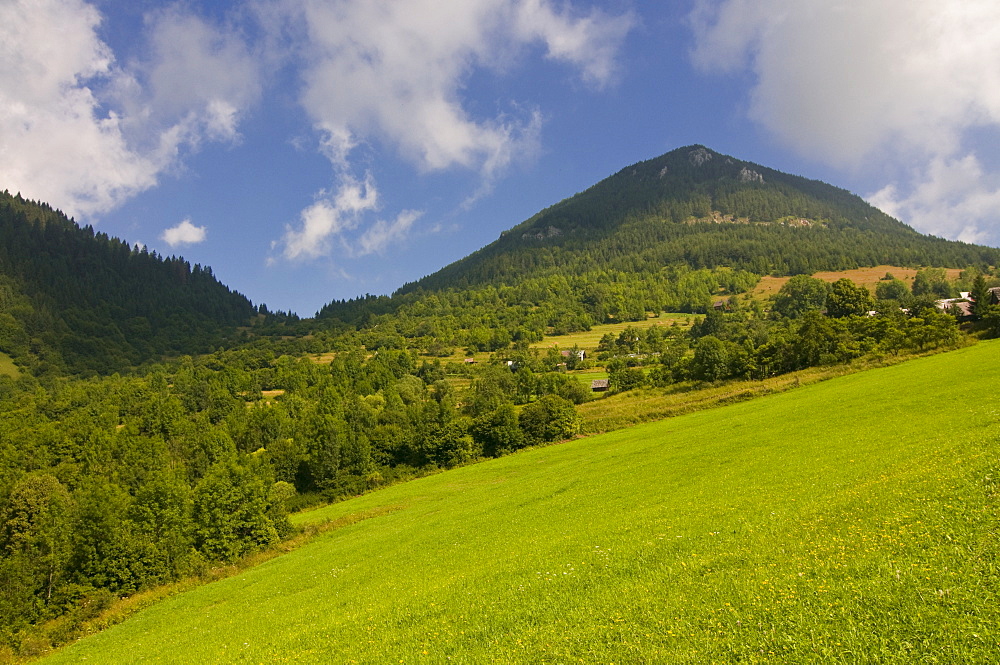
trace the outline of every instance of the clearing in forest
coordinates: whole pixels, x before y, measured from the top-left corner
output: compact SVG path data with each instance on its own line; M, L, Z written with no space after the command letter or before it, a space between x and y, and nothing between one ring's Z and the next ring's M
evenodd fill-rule
M919 269L883 265L871 267L840 271L826 271L814 273L812 277L831 283L845 277L873 291L880 280L888 273L905 282L911 283ZM771 276L764 276L752 293L754 298L762 299L774 295L791 278L787 276L777 277ZM948 268L946 272L948 280L955 280L959 278L962 269Z

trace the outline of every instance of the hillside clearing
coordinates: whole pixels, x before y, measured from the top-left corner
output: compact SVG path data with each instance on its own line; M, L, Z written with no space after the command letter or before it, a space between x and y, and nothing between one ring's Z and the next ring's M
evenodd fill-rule
M19 378L21 374L19 369L13 361L13 359L8 355L0 351L0 375L8 376L15 379Z
M895 277L906 282L911 282L918 271L918 268L907 268L896 266L881 265L879 266L838 271L824 271L813 273L812 277L831 283L843 278L847 278L859 285L863 285L873 292L876 286L886 273L890 273ZM776 277L772 276L764 276L752 292L754 298L762 299L776 294L780 289L790 278L789 276ZM949 280L955 280L960 276L962 269L950 268L945 271Z
M572 333L564 335L546 335L542 341L531 344L529 348L545 349L556 347L565 350L575 346L590 351L596 349L602 337L606 334L618 335L627 328L637 328L642 330L654 326L667 326L676 325L686 327L701 316L685 313L671 313L664 312L641 321L629 321L617 323L594 325L591 330Z
M552 662L992 662L1000 647L997 486L999 411L988 397L1000 379L999 342L988 343L819 383L769 397L510 456L396 486L299 516L299 522L320 522L357 514L374 516L327 533L307 546L228 579L174 597L50 657L46 663L193 662Z

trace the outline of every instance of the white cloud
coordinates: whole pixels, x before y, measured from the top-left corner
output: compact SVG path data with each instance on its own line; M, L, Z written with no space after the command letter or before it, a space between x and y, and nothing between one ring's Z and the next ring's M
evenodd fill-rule
M596 9L586 16L574 16L565 4L560 11L553 8L552 3L546 0L523 0L513 6L516 17L516 34L525 41L538 40L546 44L548 58L568 62L581 68L585 80L599 86L606 85L615 73L617 48L634 25L634 18L629 14L610 16Z
M205 226L195 226L190 219L185 219L176 226L166 229L160 238L172 247L188 244L196 244L202 242L206 239L207 232Z
M405 238L414 222L421 217L422 213L418 211L407 210L400 213L393 222L378 220L369 227L359 239L358 244L357 255L363 255L381 252L389 245Z
M586 79L601 85L612 77L615 50L632 24L630 17L610 17L596 11L579 16L567 9L558 12L545 0L470 0L460 3L442 3L437 0L412 0L402 3L389 0L289 0L300 11L306 33L306 64L303 104L318 126L344 137L377 137L391 144L421 169L432 170L458 166L491 172L508 166L519 145L535 140L532 115L522 120L503 115L476 119L462 105L461 88L473 68L496 65L513 50L536 42L546 45L548 57L578 66Z
M885 0L867 3L841 3L822 0L700 0L690 18L696 40L694 63L706 70L729 72L751 71L755 81L750 97L750 116L791 147L813 159L858 172L882 173L894 163L917 164L905 180L873 196L920 230L980 238L989 216L1000 212L995 202L996 178L983 172L970 137L978 128L1000 128L1000 3L993 0ZM972 185L962 185L954 177L975 176Z
M117 113L102 113L98 89L122 75L114 67L113 53L95 34L102 18L92 6L78 0L17 0L0 4L0 180L8 188L63 208L68 213L86 215L108 210L122 200L154 185L159 167L154 158L132 152L122 132L122 119Z
M1000 175L985 173L979 161L973 154L954 159L934 158L925 171L914 173L911 186L907 192L901 192L898 185L889 185L868 197L869 202L891 215L904 220L923 231L940 236L978 243L1000 241L996 228L988 228L987 221L1000 219Z
M940 155L956 150L964 130L975 126L1000 123L1000 67L989 65L1000 62L1000 5L993 0L886 0L870 3L833 3L823 0L729 0L722 2L701 1L692 17L696 37L695 62L705 68L727 71L749 68L757 78L751 100L751 115L798 150L846 165L854 165L887 145L899 143Z
M345 174L338 190L332 194L322 192L323 196L300 214L301 226L298 230L288 227L283 238L283 255L290 260L302 257L313 258L327 254L330 250L330 239L358 226L362 213L378 209L378 192L370 175L362 182Z
M420 211L406 210L398 214L393 221L378 219L373 222L354 240L348 239L347 232L358 229L365 214L377 212L380 206L378 192L370 173L363 182L345 174L338 190L334 193L323 192L321 197L300 213L300 228L288 227L280 244L285 259L316 258L330 253L333 240L338 240L345 254L357 257L381 252L390 245L406 238L411 227L423 215Z
M162 13L150 24L151 54L148 62L125 69L117 60L108 45L97 36L103 19L97 9L83 0L8 0L0 4L0 181L7 188L50 203L73 215L93 217L110 210L136 194L155 186L162 173L176 164L183 148L196 146L203 140L234 140L241 111L255 98L256 91L250 58L238 43L199 19L173 12Z
M541 112L510 102L509 107L492 115L474 115L463 102L463 85L478 67L500 71L515 64L520 54L536 44L545 47L545 57L572 65L586 82L599 87L613 79L617 49L634 22L631 16L611 16L601 11L577 12L568 2L556 5L548 0L468 0L458 3L443 3L438 0L283 0L283 7L301 33L300 56L304 59L302 104L322 136L321 148L336 170L337 187L352 186L350 154L360 145L390 148L423 172L457 168L475 171L482 179L482 186L468 198L475 201L519 158L529 158L537 152L541 126ZM331 248L328 239L360 225L356 211L346 215L334 202L322 198L302 213L302 228L285 232L285 257L318 256ZM380 220L361 234L353 251L368 254L404 237L418 215L404 211L392 222Z
M211 140L230 141L238 138L237 128L240 117L261 94L258 67L247 46L237 34L175 7L152 14L147 20L149 32L149 51L146 60L136 66L137 74L144 82L147 92L143 102L147 116L162 126L181 126L187 141L195 144L203 137Z

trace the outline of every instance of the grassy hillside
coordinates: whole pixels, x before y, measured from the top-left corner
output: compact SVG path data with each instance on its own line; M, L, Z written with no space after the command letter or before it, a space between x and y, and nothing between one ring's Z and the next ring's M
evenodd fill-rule
M520 454L403 484L299 516L300 523L343 519L346 525L325 534L306 547L230 578L169 599L122 624L53 655L45 663L198 662L520 663L617 662L994 662L1000 647L998 492L1000 413L990 395L1000 379L1000 342L989 343L828 381L774 396Z

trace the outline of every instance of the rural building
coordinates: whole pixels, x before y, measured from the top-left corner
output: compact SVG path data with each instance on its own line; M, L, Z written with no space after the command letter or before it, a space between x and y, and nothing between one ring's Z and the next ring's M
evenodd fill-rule
M942 299L935 301L937 307L943 311L953 315L960 320L970 319L973 318L972 306L972 302L966 299L968 294L964 294L961 298Z
M579 361L583 361L586 356L585 350L576 350L576 356ZM566 358L570 357L574 352L570 350L561 350L561 356Z
M592 392L606 392L609 388L609 379L596 379L592 381L591 388Z

